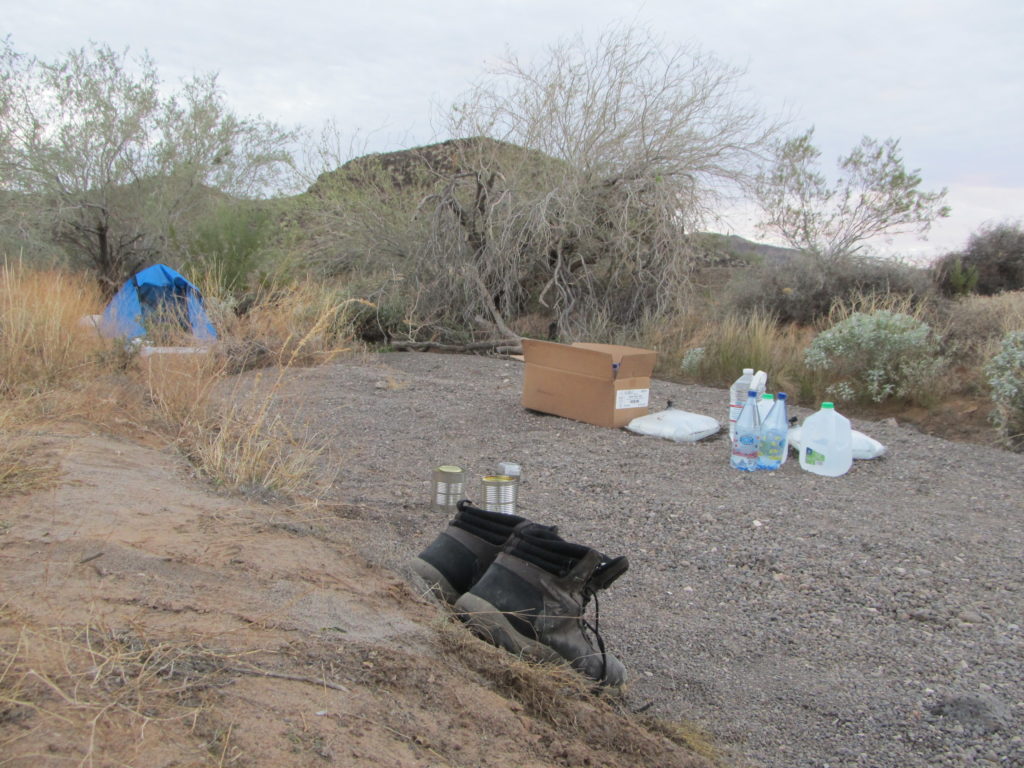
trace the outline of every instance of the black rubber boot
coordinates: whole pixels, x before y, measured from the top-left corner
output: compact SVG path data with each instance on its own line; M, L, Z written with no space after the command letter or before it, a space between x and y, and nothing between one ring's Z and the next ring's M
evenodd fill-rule
M625 557L610 559L593 549L564 541L550 529L534 525L525 525L518 528L487 571L455 604L455 609L472 630L483 638L512 652L539 661L567 662L588 677L610 687L625 683L625 669L618 659L606 652L599 631L597 610L593 626L584 619L585 607L597 591L606 588L629 568Z
M479 509L466 500L457 502L457 513L443 532L411 562L411 567L442 600L452 604L483 575L511 536L516 527L531 522L519 516Z

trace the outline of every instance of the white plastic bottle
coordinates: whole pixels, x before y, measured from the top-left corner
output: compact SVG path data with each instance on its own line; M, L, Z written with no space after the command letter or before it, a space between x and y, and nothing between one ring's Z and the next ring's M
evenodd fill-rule
M741 375L733 384L730 389L729 426L729 436L730 442L734 438L736 421L743 407L746 402L747 396L754 373L754 368L744 368Z
M799 458L801 468L816 474L832 477L837 477L846 473L852 464L852 430L849 420L838 413L831 402L823 402L820 410L805 419L801 429L801 447Z
M753 471L757 469L758 445L760 430L760 421L757 403L757 391L748 389L748 397L737 419L732 440L731 459L731 467L742 470Z
M771 393L766 392L761 394L758 400L758 410L761 423L764 424L765 420L775 404L775 396Z
M762 420L758 449L757 469L775 470L779 468L785 460L788 449L788 432L787 395L783 392L779 392L773 403L772 408Z

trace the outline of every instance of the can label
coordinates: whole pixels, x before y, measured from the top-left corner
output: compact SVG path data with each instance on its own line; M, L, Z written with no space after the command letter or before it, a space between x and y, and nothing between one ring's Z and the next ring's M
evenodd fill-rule
M625 389L616 391L616 409L627 409L647 407L649 402L649 389Z

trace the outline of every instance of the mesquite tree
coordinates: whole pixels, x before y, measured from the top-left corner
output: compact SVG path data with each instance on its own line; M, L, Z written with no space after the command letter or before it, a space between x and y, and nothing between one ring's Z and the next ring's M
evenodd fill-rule
M869 239L878 235L914 232L924 235L935 219L949 216L950 209L943 202L947 191L925 192L919 188L922 181L919 170L908 171L904 165L898 141L890 138L882 142L866 136L849 154L838 160L839 178L832 182L817 167L821 152L813 145L813 128L803 134L776 144L772 164L758 176L756 198L764 214L761 231L779 233L791 246L828 261L856 255L864 249Z
M438 313L438 324L460 312L459 320L488 324L507 337L506 321L528 311L543 314L552 321L552 336L600 335L664 313L680 293L693 258L687 235L698 228L726 186L738 187L751 178L752 167L773 129L755 109L737 99L740 72L693 48L666 49L650 32L629 28L607 33L591 46L579 38L556 45L534 63L509 57L494 73L474 86L452 110L448 124L457 156L421 208L432 215L432 234L418 251L415 271L419 303Z
M90 268L108 292L144 264L166 257L170 233L208 200L222 194L244 197L266 194L284 184L292 162L288 149L295 135L270 121L237 117L227 106L215 74L195 75L169 96L162 92L155 64L147 55L130 60L127 54L96 43L47 63L15 52L9 38L0 44L0 189L5 203L0 222L7 248L48 242L59 247L70 262Z

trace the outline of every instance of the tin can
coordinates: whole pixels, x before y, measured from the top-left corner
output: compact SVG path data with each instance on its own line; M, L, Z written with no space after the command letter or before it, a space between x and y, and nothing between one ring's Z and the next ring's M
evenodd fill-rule
M432 481L432 509L448 513L455 513L458 500L464 499L465 472L461 467L450 465L438 466L433 472Z
M518 494L518 483L514 477L507 475L490 475L483 477L482 482L484 494L484 509L495 512L507 514L515 514Z

